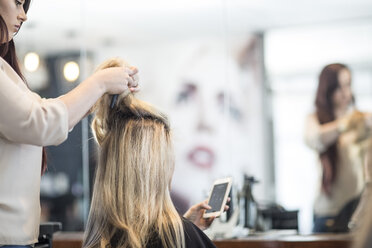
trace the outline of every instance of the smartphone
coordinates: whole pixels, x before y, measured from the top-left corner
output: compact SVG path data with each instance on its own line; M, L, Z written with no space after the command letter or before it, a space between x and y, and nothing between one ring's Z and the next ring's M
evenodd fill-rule
M232 180L231 176L227 178L219 179L214 182L208 201L208 205L210 205L211 209L205 211L203 215L204 218L214 217L218 217L223 213L230 190L231 188Z

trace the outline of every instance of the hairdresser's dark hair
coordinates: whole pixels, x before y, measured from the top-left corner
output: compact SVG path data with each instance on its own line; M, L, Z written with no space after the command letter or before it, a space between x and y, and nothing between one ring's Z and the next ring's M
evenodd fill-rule
M8 42L6 42L2 44L0 44L0 55L15 71L22 79L25 83L26 84L27 84L26 80L21 71L18 61L16 53L15 45L13 39ZM8 41L9 39L9 35L8 30L6 24L4 20L0 14L0 41ZM44 173L47 168L47 157L45 148L43 148L42 161L42 167L41 172ZM31 2L31 0L25 0L23 6L25 13L27 13Z
M21 72L17 59L15 47L13 39L8 42L6 42L0 45L0 56L6 60L22 79L25 80ZM8 30L6 24L4 20L0 14L0 41L6 41L9 39L9 35ZM30 5L31 0L25 0L23 7L25 12L26 13L27 13Z
M315 103L316 107L316 113L318 120L320 124L324 124L335 120L334 108L335 108L333 103L332 98L335 92L339 87L339 81L338 77L341 70L346 69L350 71L346 65L338 63L330 64L324 67L321 72L319 78L319 82L316 97ZM334 181L337 173L337 157L338 153L336 143L337 145L337 140L331 145L330 145L326 151L320 154L320 159L323 169L322 188L326 193ZM331 174L330 178L324 176L324 172L326 166L330 169ZM352 97L352 98L354 102L354 97Z

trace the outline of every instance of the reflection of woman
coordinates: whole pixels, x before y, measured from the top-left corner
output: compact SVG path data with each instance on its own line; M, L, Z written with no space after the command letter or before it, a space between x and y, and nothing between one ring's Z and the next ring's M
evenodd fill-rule
M307 144L312 148L318 152L322 169L321 189L315 201L314 210L314 232L325 232L348 231L347 224L356 206L364 184L363 171L363 162L369 135L371 124L369 115L359 112L353 108L353 104L354 100L351 89L351 74L349 69L343 64L329 64L322 71L319 78L319 83L316 96L316 112L308 116L305 136Z
M0 0L0 7L0 124L0 246L17 245L14 247L28 247L37 242L40 218L40 204L39 199L41 171L45 169L46 161L42 159L42 146L57 145L63 142L67 137L69 130L79 122L97 100L105 93L118 94L138 83L132 78L137 73L135 68L112 68L95 73L67 94L55 99L44 99L29 90L21 74L15 53L13 38L27 18L26 13L30 4L30 0Z
M95 180L92 203L83 247L131 247L135 248L150 247L215 247L205 234L188 220L179 216L171 200L169 191L174 168L174 158L170 130L166 116L162 114L145 103L136 99L131 95L122 94L119 98L117 105L112 110L108 107L110 102L110 96L103 97L97 105L96 116L92 123L92 127L101 152Z

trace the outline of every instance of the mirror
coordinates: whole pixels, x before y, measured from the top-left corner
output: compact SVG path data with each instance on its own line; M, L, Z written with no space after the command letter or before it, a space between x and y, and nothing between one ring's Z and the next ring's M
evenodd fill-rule
M311 232L313 198L317 190L317 177L318 169L314 153L305 146L303 140L303 127L306 114L312 111L317 80L321 67L328 63L338 61L349 64L353 72L353 85L360 109L369 110L371 103L371 71L372 53L370 44L372 40L370 14L372 5L362 0L355 1L352 6L334 1L324 2L319 0L308 3L293 1L242 1L151 1L143 0L129 2L125 1L69 0L59 1L39 0L32 2L27 21L15 39L21 62L29 52L36 52L39 56L40 63L36 70L25 71L30 87L45 97L54 97L67 92L92 73L98 64L109 57L120 57L139 68L142 88L138 96L162 109L169 115L174 133L176 157L176 168L173 180L173 196L181 211L206 198L213 181L218 177L233 176L236 190L242 188L243 174L254 176L259 182L253 192L258 202L275 202L289 209L300 209L300 232ZM83 230L89 208L92 181L94 174L96 148L89 129L89 118L78 124L70 133L68 140L58 147L48 147L49 157L49 171L42 179L41 196L43 208L43 220L63 221L64 230ZM66 79L64 72L77 73L76 67L64 68L70 62L74 62L80 67L77 79Z

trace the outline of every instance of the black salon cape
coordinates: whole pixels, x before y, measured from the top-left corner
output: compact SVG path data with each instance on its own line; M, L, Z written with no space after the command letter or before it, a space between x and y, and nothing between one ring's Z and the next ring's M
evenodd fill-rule
M188 220L182 217L183 225L184 229L185 237L186 248L216 248L216 247L212 242L198 227ZM161 240L157 237L158 238L151 239L151 240L146 247L147 248L163 248L162 243L161 245Z

